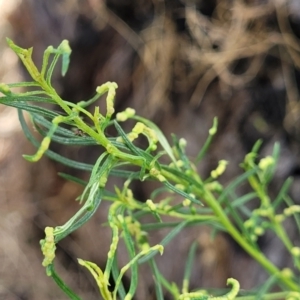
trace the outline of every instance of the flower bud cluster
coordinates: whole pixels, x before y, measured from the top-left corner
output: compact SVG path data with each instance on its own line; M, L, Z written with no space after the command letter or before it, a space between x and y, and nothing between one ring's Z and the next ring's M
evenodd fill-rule
M275 164L275 161L273 157L272 156L268 156L266 157L261 159L259 163L258 162L258 167L262 170L264 171L267 170L267 169Z
M43 266L46 267L52 263L55 257L55 252L56 248L54 238L54 228L52 227L46 227L45 230L45 235L46 235L45 239L44 239L40 241L41 247L42 252L44 256L44 259L42 263Z
M117 121L122 122L123 122L132 117L135 115L135 110L131 108L126 108L125 111L117 113L116 117Z
M166 180L166 179L161 173L158 169L155 168L151 168L150 173L150 175L156 178L161 182L167 181Z
M157 145L158 139L156 134L154 130L148 127L143 123L141 122L137 122L132 130L128 135L127 133L127 137L131 142L138 138L140 134L142 134L147 137L149 144L149 148L152 152L153 151L157 149ZM122 114L121 117L119 116L122 120L125 120L127 116ZM122 137L118 137L117 140L119 142L123 142L123 141Z
M116 88L117 90L118 86L115 82L106 82L106 83L98 87L97 86L96 92L101 95L107 92L107 96L106 100L107 110L106 117L109 118L111 117L115 110L114 107L114 101L116 93Z
M218 166L215 170L211 171L211 177L215 179L222 175L225 172L227 164L228 164L228 161L224 160L220 160Z

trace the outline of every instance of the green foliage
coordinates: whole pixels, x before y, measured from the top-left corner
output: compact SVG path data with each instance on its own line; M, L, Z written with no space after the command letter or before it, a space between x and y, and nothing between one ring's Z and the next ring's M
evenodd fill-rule
M300 206L294 204L287 194L291 179L287 179L275 200L271 200L268 191L268 186L274 174L279 152L279 145L275 144L273 155L257 161L260 142L256 143L251 153L247 154L241 166L245 172L227 186L222 186L217 180L224 173L228 162L221 160L216 169L211 171L209 178L202 178L197 171L197 166L203 158L217 129L217 119L214 120L206 142L194 160L189 158L185 152L186 142L174 136L172 146L158 127L149 120L136 115L134 109L128 108L114 117L114 100L117 87L116 83L108 82L97 88L95 96L90 100L73 103L62 99L56 92L51 83L52 74L58 59L62 57L62 76L67 72L71 50L67 41L63 41L56 49L50 45L45 52L40 72L31 59L32 49L22 49L8 39L9 46L21 59L33 81L10 84L0 84L0 103L15 107L19 110L19 120L26 136L38 149L34 155L23 155L30 162L37 162L44 154L57 161L68 166L90 172L90 178L87 183L68 174L61 174L67 179L86 186L79 198L81 208L64 224L54 228L46 227L45 232L46 238L40 242L44 260L42 265L46 268L46 272L71 299L81 299L64 282L55 271L54 266L56 246L58 242L90 220L101 204L102 199L111 202L108 217L108 223L112 233L111 245L108 253L105 271L92 262L78 259L79 264L88 269L94 278L104 299L132 299L138 286L139 264L148 263L152 271L156 289L156 299L163 299L164 291L168 291L175 299L229 300L236 299L300 299L299 275L300 267L300 248L293 244L282 224L286 218L294 217L297 228L300 232ZM214 296L202 289L191 291L189 285L197 244L193 243L186 261L186 267L184 271L182 287L168 281L160 272L155 258L182 229L190 225L195 226L207 225L215 229L225 231L270 274L270 278L258 291L250 291L248 296L239 295L239 282L231 278L227 280L232 289L220 297L218 291L213 291ZM292 257L295 269L279 269L261 251L257 242L258 237L265 234L268 229L274 231ZM48 148L52 141L70 146L75 145L98 145L103 151L94 165L74 161L55 153ZM135 198L129 185L135 180L155 180L162 186L152 193L144 204ZM150 245L148 241L149 230L156 230L167 226L172 228L158 245ZM124 240L129 259L128 263L119 270L116 252L120 238ZM123 186L115 189L114 193L105 190L107 181L110 176L117 176L126 179ZM33 126L44 137L39 143L30 130L23 116L23 110L28 112ZM235 189L245 181L249 182L252 190L249 194L233 198ZM95 106L92 114L89 109L102 95L106 95L106 112L100 112L99 106ZM119 123L134 119L136 123L131 132L126 133ZM122 277L129 269L131 278L129 290L125 291L122 282ZM144 148L139 147L135 141L141 135L145 135L149 145ZM255 211L249 211L245 204L255 199L261 202ZM156 222L147 224L142 221L142 217L148 214L154 216ZM106 128L113 126L117 133L117 137L107 137ZM109 279L112 275L116 283L112 292L109 287ZM14 93L15 87L28 88L29 91ZM174 217L174 222L163 222L165 216ZM275 285L280 288L280 292L272 293L271 288ZM49 103L52 109L46 108L38 103ZM166 195L164 199L157 201L162 192ZM74 128L81 134L75 136ZM286 202L286 208L279 210ZM137 171L132 172L132 165ZM60 107L59 113L55 105Z

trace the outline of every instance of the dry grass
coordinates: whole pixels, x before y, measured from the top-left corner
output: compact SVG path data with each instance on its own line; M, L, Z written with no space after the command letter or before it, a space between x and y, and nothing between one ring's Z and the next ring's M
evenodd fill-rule
M286 88L288 98L286 115L284 124L287 131L295 137L299 134L300 123L299 116L300 109L298 101L299 97L295 81L294 68L300 68L300 44L291 27L288 19L300 17L292 15L295 4L290 1L252 1L247 4L241 1L219 0L211 17L205 16L196 8L198 1L191 1L176 10L176 17L186 19L186 30L183 34L176 32L172 10L163 2L153 0L154 10L154 17L151 23L141 32L134 31L128 25L105 6L103 2L89 0L83 10L88 18L96 11L94 23L99 30L107 24L115 29L132 47L140 59L133 76L134 90L140 99L143 92L143 97L147 98L147 112L152 116L158 113L158 108L168 112L170 108L170 92L190 94L188 101L193 107L199 107L207 90L213 81L217 80L221 94L225 99L231 96L233 90L240 90L249 87L260 73L267 68L265 60L268 56L276 58L280 63L277 67L275 74L270 74L272 83L279 88ZM245 63L244 71L234 72L235 67L242 59Z

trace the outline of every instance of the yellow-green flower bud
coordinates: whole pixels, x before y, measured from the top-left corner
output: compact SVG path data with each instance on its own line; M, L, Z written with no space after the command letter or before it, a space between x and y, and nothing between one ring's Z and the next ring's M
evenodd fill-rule
M185 190L185 186L181 184L176 184L175 187L180 190L184 191Z
M155 177L159 175L160 173L160 171L155 168L151 168L150 171L150 175L154 176Z
M255 223L253 219L249 219L245 221L244 224L245 228L249 228L248 229L253 227L254 225L255 227Z
M60 49L65 53L69 53L70 54L72 52L70 47L69 42L68 40L63 40L60 45Z
M128 138L131 142L138 138L138 134L135 132L130 132L127 136Z
M185 174L189 176L191 176L193 174L193 170L189 169L185 171Z
M124 112L120 112L116 114L116 117L117 121L122 122L127 120L128 118L127 114Z
M117 215L117 219L120 223L124 223L124 219L123 215L119 214Z
M180 148L185 148L187 144L187 142L184 138L180 138L179 140L179 144Z
M185 164L184 163L182 160L177 160L176 162L176 166L180 168L181 167Z
M257 240L257 236L255 234L251 234L250 237L250 239L254 242L258 241Z
M117 120L121 122L125 121L129 118L134 116L135 114L135 110L131 108L126 108L126 110L117 114L116 117Z
M217 130L217 128L213 127L209 129L209 135L211 135L211 136L216 134Z
M156 206L151 199L148 199L146 202L147 205L151 211L156 211Z
M50 227L46 227L45 230L45 239L41 241L41 249L44 256L44 259L42 263L43 266L46 267L52 263L55 257L55 252L56 248L54 238L54 228Z
M107 176L103 175L103 177L102 175L99 181L99 186L100 188L104 188L107 182L107 178L108 180Z
M287 216L289 216L296 213L300 213L300 205L293 205L285 209L284 210L284 214Z
M110 118L111 116L114 112L114 100L116 92L116 90L118 87L118 85L114 82L106 82L106 83L98 87L97 86L96 92L100 95L105 94L103 93L107 92L106 105L107 103L107 112L106 117Z
M11 94L11 91L8 85L4 83L0 83L0 92L4 94L4 95L8 95Z
M166 179L163 175L159 174L155 177L161 182L165 182L166 180Z
M291 292L287 295L286 300L299 300L300 298L300 293L298 292Z
M281 272L284 277L288 278L292 278L294 275L293 271L289 268L283 268Z
M132 132L134 132L138 134L142 133L144 131L145 127L145 125L143 123L139 122L137 122L132 130Z
M135 109L131 108L126 108L125 113L126 111L126 114L130 117L134 116L136 112Z
M182 204L183 204L184 207L186 207L190 206L191 202L192 201L188 199L184 199Z
M264 217L268 217L272 215L273 213L273 208L271 207L262 208L264 207L260 208L256 210L255 210L257 214L258 215Z
M106 147L106 151L110 154L112 154L115 149L115 147L110 143L108 143Z
M300 247L293 247L291 250L291 254L296 257L300 257Z
M259 226L254 228L254 233L258 236L262 236L265 232L264 228L263 228Z
M160 182L162 182L166 181L166 178L162 175L161 175L160 171L155 168L151 168L150 171L150 175L152 175L152 176L157 178Z
M205 188L206 188L210 191L212 191L219 192L219 193L223 191L223 186L217 181L213 181L205 184Z
M275 218L276 222L280 223L284 221L285 219L285 215L281 214L277 214L276 216L275 214Z
M268 156L266 157L261 159L258 165L261 170L265 170L271 166L274 165L275 161L273 157L272 156Z
M211 171L211 177L215 179L216 178L223 174L226 169L226 165L229 163L225 160L220 160L218 166L215 170Z
M157 145L153 143L150 147L151 152L152 151L155 151L157 149Z
M145 242L141 244L140 245L140 249L143 251L148 251L150 247L149 243Z
M116 141L120 143L124 143L124 141L122 137L117 137Z
M159 140L158 139L156 133L153 129L150 128L145 126L144 129L144 133L149 139L151 141L155 143Z

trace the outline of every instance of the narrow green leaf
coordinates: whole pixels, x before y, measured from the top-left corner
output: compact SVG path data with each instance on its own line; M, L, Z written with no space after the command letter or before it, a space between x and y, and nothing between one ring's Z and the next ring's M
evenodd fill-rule
M128 228L126 222L123 222L122 225L123 230L124 234L124 240L126 247L128 251L130 260L133 260L134 256L135 258L136 253L134 245L134 242L132 238ZM131 266L131 274L130 287L128 293L129 294L133 296L135 293L137 288L138 282L138 266L137 262L134 262Z
M166 171L170 173L175 175L177 177L181 179L183 184L186 184L186 182L188 186L192 186L196 187L200 190L202 191L204 189L203 184L196 180L192 177L187 175L183 172L179 170L175 169L165 165L161 165L161 168Z
M118 266L117 255L116 253L115 253L112 266L112 269L111 269L114 281L116 282L120 274ZM121 299L125 299L126 293L124 286L122 282L122 280L119 284L118 290L118 294L120 298Z
M161 281L160 278L160 274L157 266L154 260L155 259L150 259L149 262L149 264L151 268L153 274L155 287L156 299L159 300L163 300L164 298Z
M63 178L69 181L74 182L80 185L85 186L87 185L87 182L76 177L65 173L59 172L58 171L58 175Z
M50 97L42 96L37 96L35 95L43 94L48 95L43 91L34 91L30 92L16 94L12 94L8 96L6 96L0 97L0 103L2 103L6 105L9 105L10 102L32 102L45 103L56 104ZM30 103L26 105L31 105L31 103Z
M59 54L56 54L53 58L51 63L46 73L46 81L49 86L51 86L51 78L55 67L57 63L59 58Z
M81 300L81 298L67 286L67 285L56 272L52 263L47 268L47 273L51 274L52 279L55 281L58 286L70 299L75 300Z
M58 154L50 150L46 150L45 154L52 159L65 165L73 168L87 171L91 171L93 169L93 165L79 162L69 159ZM34 146L38 148L40 144L35 138L32 134L27 125L21 110L18 111L19 115L19 119L23 130L26 137Z
M280 145L277 141L274 145L273 149L272 156L274 160L274 164L272 166L268 167L267 172L265 175L265 183L268 184L272 179L276 170L277 164L279 158L280 150Z
M239 208L251 200L255 199L257 196L258 195L254 192L250 192L252 193L249 193L239 197L234 197L234 199L231 203L232 206L235 207Z
M85 224L96 212L101 203L102 199L102 195L103 191L100 189L98 189L96 194L93 200L93 207L91 210L87 210L83 207L81 211L85 214L82 217L79 213L80 217L78 220L77 220L69 227L65 230L55 236L55 242L57 243L64 238Z
M7 85L12 88L17 87L36 87L40 88L40 85L36 82L21 82L17 83L11 83Z
M299 213L297 214L293 214L294 219L296 223L299 234L300 234L300 215ZM284 198L284 200L288 207L290 207L295 204L293 200L287 195L285 195Z
M261 300L265 298L265 296L271 289L276 283L278 280L277 276L275 275L271 276L270 276L267 281L263 284L261 286L256 292L255 295L255 299L257 300Z
M189 283L192 271L192 269L196 253L198 243L196 241L194 242L193 242L189 250L188 257L187 255L186 263L185 267L184 274L183 282L182 291L186 293L189 291Z
M159 284L165 288L173 297L173 299L178 299L179 297L179 290L176 284L174 283L170 283L163 275L158 269L157 267L155 271L156 272L156 276L155 280L157 278ZM154 261L152 258L151 261Z
M188 225L189 221L184 221L180 223L172 230L171 230L159 244L165 247L174 237L182 231L182 229ZM139 259L138 262L140 264L144 263L155 256L158 252L159 251L154 251L150 253Z
M68 54L63 54L62 59L62 70L61 72L62 76L65 76L67 72L69 65L70 61L70 57L69 59L70 55Z
M247 180L250 176L254 175L257 171L257 169L252 169L248 171L239 176L228 185L223 191L218 198L218 202L221 203L225 200L229 193L234 190L241 184Z
M167 181L164 181L163 184L172 191L173 191L179 195L183 196L183 197L188 199L192 202L199 205L203 205L200 201L191 196L185 192L177 188L173 185Z
M292 183L293 183L293 179L290 177L286 179L281 188L277 196L274 200L272 204L272 206L274 207L275 211L284 200L285 194L286 196L288 192Z
M211 143L213 138L217 131L218 121L216 117L213 120L213 125L211 129L209 130L209 134L204 144L198 154L196 158L196 163L200 162L202 160L206 153Z
M51 119L59 115L59 114L55 112L38 106L32 105L28 105L27 103L21 102L10 102L8 103L3 103L6 105L10 106L26 111L30 113L35 113L43 115L46 117L51 118Z

